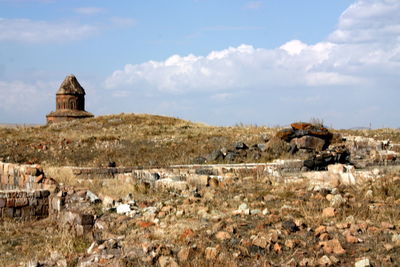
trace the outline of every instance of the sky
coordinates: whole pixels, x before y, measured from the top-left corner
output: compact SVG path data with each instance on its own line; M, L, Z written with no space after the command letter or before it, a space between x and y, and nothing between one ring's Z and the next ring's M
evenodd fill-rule
M86 91L86 110L96 115L127 113L144 113L164 115L215 125L231 125L244 124L272 126L287 125L295 121L322 120L326 126L337 128L368 127L400 127L399 105L400 97L400 0L261 0L257 1L243 0L118 0L0 0L0 123L45 123L45 115L55 109L55 93L66 76L73 73Z

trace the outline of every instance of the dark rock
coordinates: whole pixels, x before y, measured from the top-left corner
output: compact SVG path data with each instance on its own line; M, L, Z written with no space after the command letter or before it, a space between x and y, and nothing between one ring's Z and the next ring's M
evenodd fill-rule
M196 174L201 175L216 175L215 171L213 169L209 168L198 168L200 169L196 169L195 172Z
M291 139L291 145L293 144L297 146L297 148L302 149L306 149L318 151L322 151L325 146L326 142L325 140L317 137L311 136L303 136L303 137Z
M291 220L287 220L282 223L282 227L290 232L295 232L299 231L299 229L297 225Z
M304 162L304 166L311 170L326 170L327 166L331 164L341 163L344 164L351 164L350 159L350 154L348 150L344 147L335 147L327 151L323 151L317 154L312 156L306 160Z
M219 149L212 152L212 153L208 155L207 160L210 161L216 161L224 159L224 156L222 152Z
M295 131L293 129L289 129L289 128L287 129L283 129L279 131L276 133L276 137L277 137L287 142L291 142L289 141L294 137Z
M292 143L290 146L290 148L289 153L293 155L294 154L299 150L297 146L297 145Z
M114 161L110 161L108 164L108 167L114 167L112 168L116 167L116 163Z
M226 161L230 162L234 161L237 157L239 155L235 152L230 151L226 154L225 159Z
M245 150L249 148L244 142L237 142L235 145L235 149L238 150Z
M193 164L205 164L207 161L207 159L203 157L197 157L192 160Z
M160 175L160 174L156 172L151 174L153 179L155 180L159 180L161 176Z

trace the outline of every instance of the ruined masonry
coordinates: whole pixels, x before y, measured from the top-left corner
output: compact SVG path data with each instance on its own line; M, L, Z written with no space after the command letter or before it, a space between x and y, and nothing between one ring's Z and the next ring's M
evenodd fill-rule
M56 94L56 111L52 112L47 115L47 123L66 121L77 119L88 118L94 117L94 115L86 111L85 110L85 92L83 88L79 83L74 75L71 74L65 78L59 89Z
M22 220L29 220L45 218L49 215L50 211L49 204L50 192L55 188L55 181L45 177L43 171L39 165L22 165L0 162L0 219L7 218Z

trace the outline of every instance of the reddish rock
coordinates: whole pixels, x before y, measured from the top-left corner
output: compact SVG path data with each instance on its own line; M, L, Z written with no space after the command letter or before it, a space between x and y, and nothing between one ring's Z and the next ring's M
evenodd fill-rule
M155 226L155 223L146 221L139 221L136 223L138 227L143 228L149 228L147 227Z
M356 237L350 234L347 234L346 237L346 242L352 244L358 243L359 241L360 240Z
M391 230L395 228L396 227L392 224L387 222L382 222L381 224L382 228L387 229L391 229Z
M223 241L227 239L230 239L231 237L231 236L228 232L222 231L220 231L216 233L215 236L218 240Z
M326 233L327 231L327 230L326 226L320 225L322 226L317 227L315 230L315 235L317 236L323 234L321 233Z
M325 217L335 217L336 215L336 209L332 207L327 207L329 208L325 208L322 213L322 216Z
M189 228L187 228L187 230L186 228L180 236L181 241L182 240L193 237L195 234L193 230Z
M273 247L274 252L278 254L281 254L282 252L282 248L279 243L275 243Z
M319 242L319 246L322 247L325 253L332 253L340 255L345 253L346 252L341 245L338 239L334 239L332 240Z
M319 236L319 240L323 241L328 240L329 240L330 236L328 233L323 233Z
M216 259L218 255L218 251L217 248L211 247L207 247L205 250L205 256L207 260L214 260Z
M192 249L187 247L183 247L185 248L181 248L177 255L179 262L185 262L189 260L191 256L192 252Z
M294 122L296 123L292 123L291 126L294 130L305 130L310 129L313 125L311 123L299 122Z

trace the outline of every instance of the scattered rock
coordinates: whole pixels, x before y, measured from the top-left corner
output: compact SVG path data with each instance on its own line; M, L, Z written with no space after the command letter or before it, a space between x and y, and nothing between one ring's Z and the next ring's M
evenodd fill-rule
M364 259L359 260L355 262L355 267L369 267L371 266L370 262L368 258L364 258Z
M218 240L223 241L227 239L230 239L231 237L231 236L228 232L222 231L220 231L216 233L215 236Z
M322 257L318 259L318 262L319 266L332 266L332 262L328 256L326 255L322 256Z
M336 215L336 209L332 207L328 207L328 208L323 209L322 216L325 217L335 217Z
M126 214L130 212L131 210L130 205L128 204L121 204L116 207L116 212L119 214Z
M341 245L338 239L334 239L332 240L319 242L319 246L322 247L325 253L332 253L340 255L345 253L346 252Z

